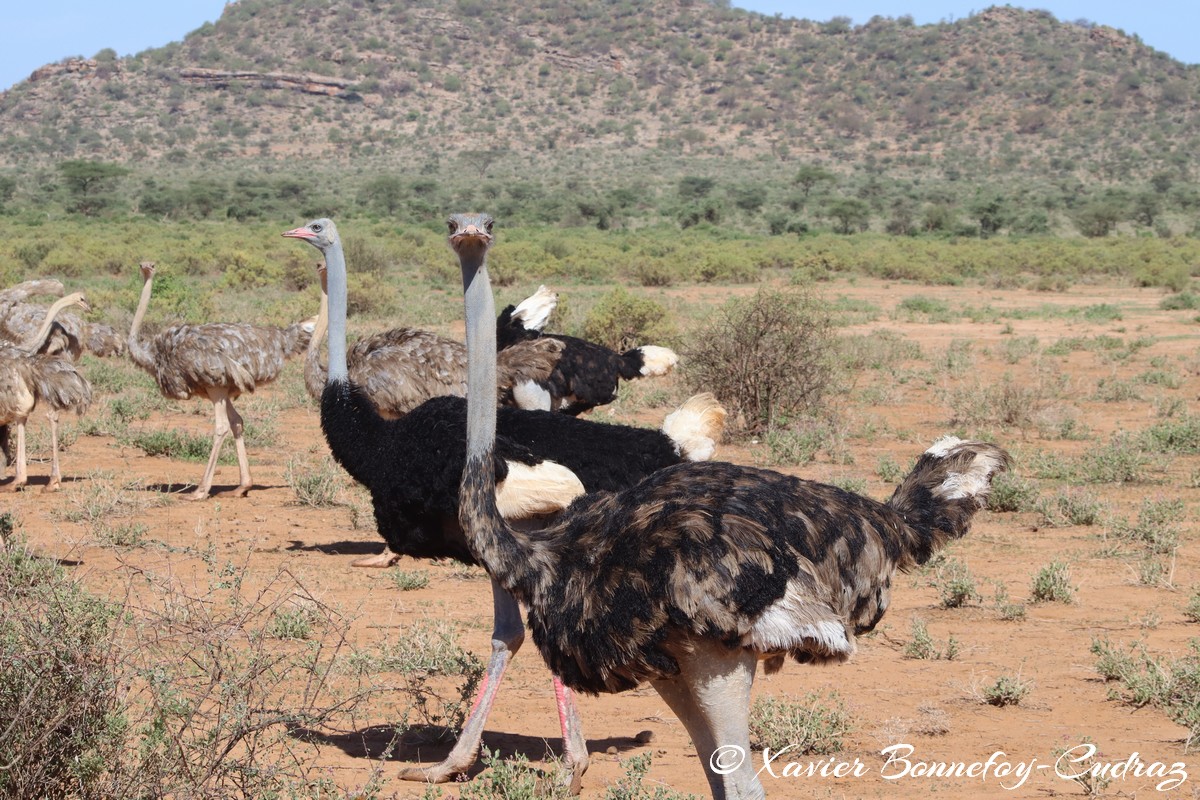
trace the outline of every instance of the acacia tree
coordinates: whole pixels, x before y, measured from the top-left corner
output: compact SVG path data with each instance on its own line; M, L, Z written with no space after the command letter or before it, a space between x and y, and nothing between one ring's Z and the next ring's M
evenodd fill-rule
M848 234L857 231L864 231L868 229L870 221L870 206L864 201L857 198L839 198L832 201L827 208L826 213L828 217L834 221L834 228L837 233Z
M93 217L116 203L115 188L119 178L129 173L128 169L119 165L100 161L82 160L72 160L60 163L58 169L62 177L69 196L67 207L69 211Z

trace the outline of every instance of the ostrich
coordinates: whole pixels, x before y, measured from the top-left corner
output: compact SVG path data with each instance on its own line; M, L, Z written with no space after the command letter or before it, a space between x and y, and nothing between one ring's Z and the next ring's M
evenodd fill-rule
M74 314L66 313L59 316L51 330L51 335L41 350L47 353L67 353L76 362L84 350L99 356L121 355L125 348L124 338L108 325L86 321ZM53 279L37 279L23 282L0 292L0 338L18 343L29 337L39 326L46 312L46 307L26 302L29 297L36 295L62 296L64 291L62 283Z
M308 345L310 329L298 322L285 329L241 323L182 324L166 328L147 342L138 337L151 295L155 263L147 260L139 266L144 283L127 342L131 359L154 378L164 397L182 400L201 395L213 403L215 420L212 448L204 475L188 499L201 500L209 496L221 447L226 437L233 433L239 467L240 481L231 496L244 497L252 486L243 434L243 420L232 404L244 392L251 392L278 377L287 358L299 354Z
M91 399L91 386L68 359L44 352L60 311L73 305L88 311L88 306L81 292L62 297L49 307L39 328L19 345L0 345L0 451L4 453L5 463L16 460L15 480L0 487L4 491L13 491L24 486L28 479L25 439L25 424L34 407L39 404L46 406L51 428L52 466L49 481L42 491L55 491L61 486L61 473L58 454L57 420L59 411L72 410L80 414L86 411ZM13 454L10 439L10 426L16 427L16 448Z
M377 527L392 553L424 558L450 558L477 564L459 526L459 483L465 462L466 400L449 395L428 400L399 419L386 419L376 411L365 390L351 381L346 358L346 272L343 248L333 221L319 219L283 234L312 244L325 254L329 301L328 347L329 369L321 404L321 425L334 458L371 493ZM662 432L587 421L556 413L500 408L500 436L494 449L499 480L493 487L496 505L507 518L535 527L581 492L623 488L667 465L711 457L726 414L711 395L697 395L665 419ZM525 638L519 608L513 596L493 582L494 623L491 658L473 708L454 750L440 764L403 771L404 779L441 782L466 771L476 760L482 731L506 666ZM569 780L576 791L587 764L587 754L571 692L555 681Z
M491 216L458 214L449 219L450 243L459 258L463 276L469 362L466 465L460 487L460 522L469 547L494 580L526 606L534 642L555 675L572 690L594 693L623 691L648 680L684 724L696 747L714 799L766 797L749 758L729 772L712 760L734 746L749 754L748 716L750 692L759 659L768 674L780 669L787 654L801 663L844 660L855 652L855 635L873 629L887 608L893 572L923 563L945 542L964 535L989 491L992 477L1009 466L1009 454L994 445L945 437L927 449L887 503L771 471L716 462L682 464L661 469L630 488L579 497L551 523L536 531L520 531L499 514L495 499L495 344L489 320L494 311L485 258L493 240Z
M382 416L397 419L429 398L446 395L465 396L466 350L461 342L418 329L403 327L372 334L358 341L346 354L351 383L362 388ZM516 342L512 348L502 351L499 369L503 391L507 397L512 397L513 387L548 380L563 344L551 339ZM306 355L304 374L306 390L319 403L326 383L327 373L320 360L320 346L328 326L327 271L322 263L318 268L321 287L321 306ZM556 295L542 286L535 294L506 310L505 323L519 329L544 325L557 301Z
M562 334L545 334L539 330L508 324L512 309L507 307L501 314L498 326L498 345L502 353L519 342L556 340L564 346L549 378L519 384L510 390L501 384L501 394L510 391L516 394L516 404L523 408L537 408L560 411L574 416L616 400L619 381L649 376L662 376L671 371L678 361L677 353L665 347L646 345L618 353L602 345Z

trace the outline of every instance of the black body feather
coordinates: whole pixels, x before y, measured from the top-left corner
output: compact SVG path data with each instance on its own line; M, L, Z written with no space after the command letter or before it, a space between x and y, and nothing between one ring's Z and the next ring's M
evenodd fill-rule
M542 339L556 339L564 344L563 350L550 376L542 385L554 399L556 410L574 416L599 406L609 404L616 399L620 380L629 380L641 377L644 360L641 348L635 348L620 354L604 346L575 337L558 334L549 334L525 328L511 319L515 306L509 305L501 313L497 321L497 349L502 350L521 340Z
M453 396L430 399L399 419L382 419L360 389L346 382L330 382L321 399L321 425L335 459L371 493L377 526L392 552L422 558L450 558L476 564L458 522L459 486L465 462L466 399ZM631 485L659 469L682 461L671 439L659 431L580 420L558 413L500 408L495 458L498 481L506 477L506 461L535 465L548 459L573 470L588 492L618 490Z

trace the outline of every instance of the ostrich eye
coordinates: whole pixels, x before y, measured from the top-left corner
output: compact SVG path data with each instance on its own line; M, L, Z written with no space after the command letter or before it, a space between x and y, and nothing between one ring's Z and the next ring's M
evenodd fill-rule
M322 229L322 226L318 224L310 225L310 230L315 233L320 233Z
M490 234L492 233L494 222L492 219L488 219L485 224L486 231Z
M457 228L457 224L455 220L451 219L447 221L448 229L449 233L451 234L455 233Z

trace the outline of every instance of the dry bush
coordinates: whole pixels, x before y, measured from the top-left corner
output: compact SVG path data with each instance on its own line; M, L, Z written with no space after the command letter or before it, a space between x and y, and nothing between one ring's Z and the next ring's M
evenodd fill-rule
M601 298L584 321L583 337L621 352L633 347L648 344L671 346L677 335L675 327L666 309L654 300L634 295L622 288L616 288Z
M746 433L757 434L785 425L790 418L818 409L834 378L832 322L828 304L814 295L792 291L759 290L753 297L730 300L694 332L686 355L686 377L693 390L711 390L728 406Z

